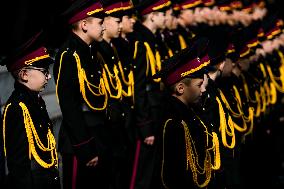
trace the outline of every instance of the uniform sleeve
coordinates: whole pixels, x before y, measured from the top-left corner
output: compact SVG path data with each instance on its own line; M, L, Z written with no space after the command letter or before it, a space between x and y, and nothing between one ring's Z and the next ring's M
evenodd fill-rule
M66 53L67 55L62 57L61 69L59 70L60 65L58 61L54 68L55 77L55 81L57 85L57 93L60 107L62 112L64 124L62 125L67 132L76 155L81 161L86 162L97 156L97 152L94 139L90 135L88 131L86 123L83 116L82 105L82 98L80 93L80 89L78 79L77 64L74 57L70 54Z
M147 66L146 53L145 45L144 47L143 43L139 42L137 49L137 54L133 64L134 68L134 92L135 98L134 96L135 106L135 114L136 124L138 128L141 138L144 139L149 136L153 136L153 126L152 121L150 117L150 108L147 95L146 86L147 82L146 73Z

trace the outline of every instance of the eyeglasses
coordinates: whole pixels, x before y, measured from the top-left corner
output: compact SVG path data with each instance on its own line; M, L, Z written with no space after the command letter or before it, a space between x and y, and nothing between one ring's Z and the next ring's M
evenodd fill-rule
M35 70L37 70L41 72L46 76L44 77L48 77L49 75L49 69L43 68L29 67L28 68L28 69Z

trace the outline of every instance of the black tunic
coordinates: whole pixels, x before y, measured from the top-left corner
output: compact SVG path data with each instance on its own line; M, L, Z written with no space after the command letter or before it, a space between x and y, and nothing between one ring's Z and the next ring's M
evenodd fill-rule
M101 76L101 64L97 58L92 56L90 47L81 39L76 35L72 33L59 50L55 59L54 72L55 81L57 84L59 104L63 115L63 119L59 135L59 150L65 154L75 154L81 163L86 163L105 150L108 139L106 134L104 125L105 121L105 110L95 111L89 107L83 97L80 89L77 64L74 55L75 51L79 55L81 66L85 70L86 76L89 82L99 87L99 83ZM86 86L86 96L91 105L98 107L102 107L104 96L94 96ZM59 71L61 58L62 58L61 68Z
M163 140L160 146L161 157L164 162L160 162L162 166L161 172L161 176L162 185L165 186L165 185L170 189L175 189L198 188L194 183L192 173L190 167L186 171L186 158L187 160L186 153L185 132L183 126L182 121L185 122L194 141L198 156L199 164L203 166L204 157L205 151L206 145L205 147L206 140L203 127L201 126L194 113L184 104L180 100L175 97L169 97L165 104L164 110L164 114L163 131L161 131L162 136ZM202 177L200 177L200 182L202 181ZM167 124L165 122L170 119Z
M30 90L25 86L17 82L15 84L15 88L7 103L7 109L5 119L5 141L8 171L8 178L7 187L14 188L60 188L57 170L54 166L50 168L44 168L40 166L32 156L32 159L29 158L29 144L24 122L23 111L19 104L21 102L25 104L29 112L38 136L44 146L47 146L47 137L48 129L52 130L52 124L49 118L44 101L37 92L34 92ZM47 163L51 163L51 157L50 152L43 152L36 144L36 142L34 138L35 148L40 158Z

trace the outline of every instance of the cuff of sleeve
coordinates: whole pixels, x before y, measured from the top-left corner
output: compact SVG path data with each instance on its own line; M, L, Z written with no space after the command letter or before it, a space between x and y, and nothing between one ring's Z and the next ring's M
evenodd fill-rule
M98 155L96 147L94 138L90 138L90 139L81 143L74 145L73 146L75 153L79 161L83 163L87 163L88 162L92 159Z

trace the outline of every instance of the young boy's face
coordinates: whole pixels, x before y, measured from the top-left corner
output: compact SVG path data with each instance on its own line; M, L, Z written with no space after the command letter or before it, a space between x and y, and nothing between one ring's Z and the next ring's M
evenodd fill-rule
M23 68L20 74L21 74L21 79L24 80L26 85L30 90L39 92L43 91L48 82L48 81L51 77L50 73L48 68L42 68L30 67L26 67L28 68Z
M119 18L109 16L105 18L103 24L105 28L105 31L104 31L107 36L111 38L115 38L119 37L119 35L121 31L121 19Z
M135 19L127 15L126 15L122 17L121 26L121 32L125 34L133 32L133 28L135 21Z

